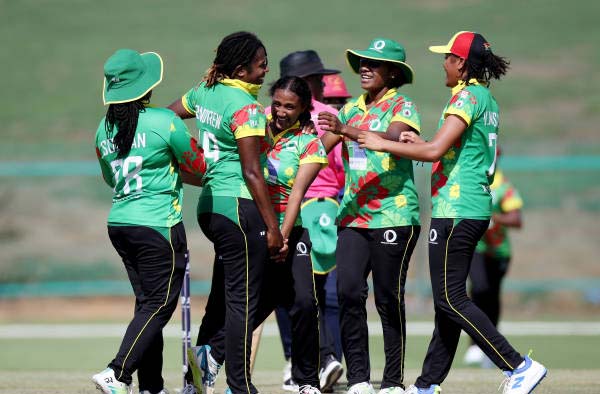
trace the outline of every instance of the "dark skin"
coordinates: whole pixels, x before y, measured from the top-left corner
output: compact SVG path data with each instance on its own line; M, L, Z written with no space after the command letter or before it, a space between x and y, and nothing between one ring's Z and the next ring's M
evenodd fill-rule
M321 128L327 132L321 139L328 153L340 140L340 135L356 141L361 133L370 133L375 134L387 140L394 141L398 141L402 132L415 132L412 127L402 122L392 122L388 127L384 133L373 131L365 131L342 123L334 114L327 112L320 112L318 119L318 123ZM366 103L368 110L377 103L395 84L395 80L401 78L401 70L388 62L381 62L365 59L361 59L359 70L361 78L361 87L366 90L367 94Z
M236 139L243 177L257 207L267 227L267 238L268 248L271 255L277 255L284 245L283 238L279 228L278 222L272 207L266 184L263 177L263 170L259 160L260 152L261 137L255 136ZM251 64L247 67L241 66L236 67L231 78L238 79L244 82L256 84L261 84L268 69L268 63L264 48L259 48ZM167 107L183 119L195 116L185 109L180 98Z

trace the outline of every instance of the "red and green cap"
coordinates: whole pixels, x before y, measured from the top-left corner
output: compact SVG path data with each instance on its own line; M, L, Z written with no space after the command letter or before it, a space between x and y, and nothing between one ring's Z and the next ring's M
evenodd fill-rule
M452 54L468 60L471 59L478 59L482 57L485 52L491 51L491 46L480 33L468 31L460 31L454 35L446 45L436 46L430 46L429 50L435 53Z
M410 65L406 64L406 53L404 47L399 43L393 40L384 38L375 38L370 44L368 48L364 50L357 50L347 49L346 52L347 62L355 73L359 72L361 58L371 59L381 61L389 62L395 65L401 69L405 77L406 83L412 83L414 78L414 72Z
M119 49L105 62L104 66L103 97L104 105L129 102L137 100L143 97L162 81L163 71L163 65L162 58L155 52L140 53L131 49Z

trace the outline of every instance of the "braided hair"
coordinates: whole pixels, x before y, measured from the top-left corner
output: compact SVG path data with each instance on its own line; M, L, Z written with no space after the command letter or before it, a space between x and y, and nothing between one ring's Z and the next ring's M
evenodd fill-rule
M113 143L117 152L117 157L121 158L125 157L129 154L134 138L138 122L139 112L145 112L145 106L149 101L152 92L150 91L143 97L135 101L115 104L110 104L107 111L105 119L105 129L109 138L112 138L112 134L114 130L114 126L117 125L117 132L113 139Z
M208 70L203 80L207 87L211 87L220 81L225 78L232 78L235 70L239 67L248 67L254 59L258 50L262 48L266 50L263 44L255 34L247 32L241 31L229 35L223 38L216 51L216 55L212 65Z
M300 126L303 127L311 121L311 110L313 109L312 102L312 94L308 83L302 78L294 76L285 76L277 80L271 87L269 93L272 98L277 90L288 90L297 95L300 101L300 105L306 109L299 115L298 120L300 122Z
M465 81L468 81L474 78L489 85L491 79L499 80L504 75L505 75L511 62L507 59L493 54L491 50L485 50L480 57L471 57L466 60L464 68L466 72Z

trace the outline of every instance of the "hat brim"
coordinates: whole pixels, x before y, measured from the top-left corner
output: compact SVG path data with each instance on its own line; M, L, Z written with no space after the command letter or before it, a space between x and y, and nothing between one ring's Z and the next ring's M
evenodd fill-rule
M360 59L363 58L382 61L393 63L399 67L402 71L406 79L406 83L412 83L414 79L414 72L411 66L404 62L383 57L380 53L371 50L357 51L348 49L346 52L346 57L348 64L353 71L358 74L360 66Z
M436 53L443 54L447 54L451 53L450 47L447 45L443 45L439 46L430 46L428 47L429 51Z
M314 70L305 71L301 73L303 75L297 75L298 77L303 78L307 77L311 75L329 75L338 74L342 72L340 70L321 68Z
M107 83L106 78L103 78L103 101L104 105L123 103L134 101L143 97L161 82L163 77L163 62L161 57L158 53L152 52L141 53L142 62L144 62L146 69L143 75L135 81L127 85L119 87L118 89L107 89Z

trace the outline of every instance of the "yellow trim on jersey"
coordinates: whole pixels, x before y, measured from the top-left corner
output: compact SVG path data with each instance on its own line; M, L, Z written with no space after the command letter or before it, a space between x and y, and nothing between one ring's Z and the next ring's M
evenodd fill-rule
M420 134L420 125L410 120L399 114L395 114L390 121L390 125L393 122L401 122L409 126L415 130L412 131L416 131L417 134Z
M455 115L459 117L464 120L467 124L467 126L471 126L471 118L465 111L450 107L444 114L444 119L448 117L450 115Z
M234 136L235 139L239 139L252 136L259 136L264 137L265 135L265 130L260 128L253 128L248 125L242 125L235 129Z
M196 111L190 106L186 97L187 96L182 96L181 101L183 106L190 114L195 116L196 115Z
M273 144L275 144L286 134L291 130L299 129L300 127L300 122L296 121L292 126L276 134L273 134L272 130L269 128L271 138L273 139ZM272 114L267 115L267 121L268 123L272 121Z
M258 95L262 85L251 84L238 79L232 79L226 78L220 81L223 85L235 88L240 89L256 97Z
M309 158L301 159L299 162L300 165L305 164L316 163L323 164L323 168L324 168L328 165L328 161L327 157L311 157Z
M313 197L301 204L301 209L308 205L309 204L313 203L322 199L323 200L327 200L333 203L338 207L340 205L338 201L330 197Z
M360 95L356 101L352 104L349 106L348 110L353 106L355 106L364 111L364 112L368 112L368 110L366 104L366 100L368 93L363 93L365 94ZM391 88L385 93L383 97L379 99L376 103L372 104L375 106L381 102L387 100L391 97L394 96L397 92L397 88Z
M468 86L465 81L461 80L459 80L457 85L452 88L451 91L452 96L456 95L459 92ZM469 80L469 85L480 85L479 81L477 79L473 78Z
M448 252L449 244L453 234L455 227L453 222L452 228L448 237L446 244L444 260L444 292L446 300L451 309L478 333L481 337L490 347L502 360L506 364L510 370L514 370L514 367L509 363L483 334L479 331L475 325L471 322L454 307L451 302L448 294L447 279L447 274Z

